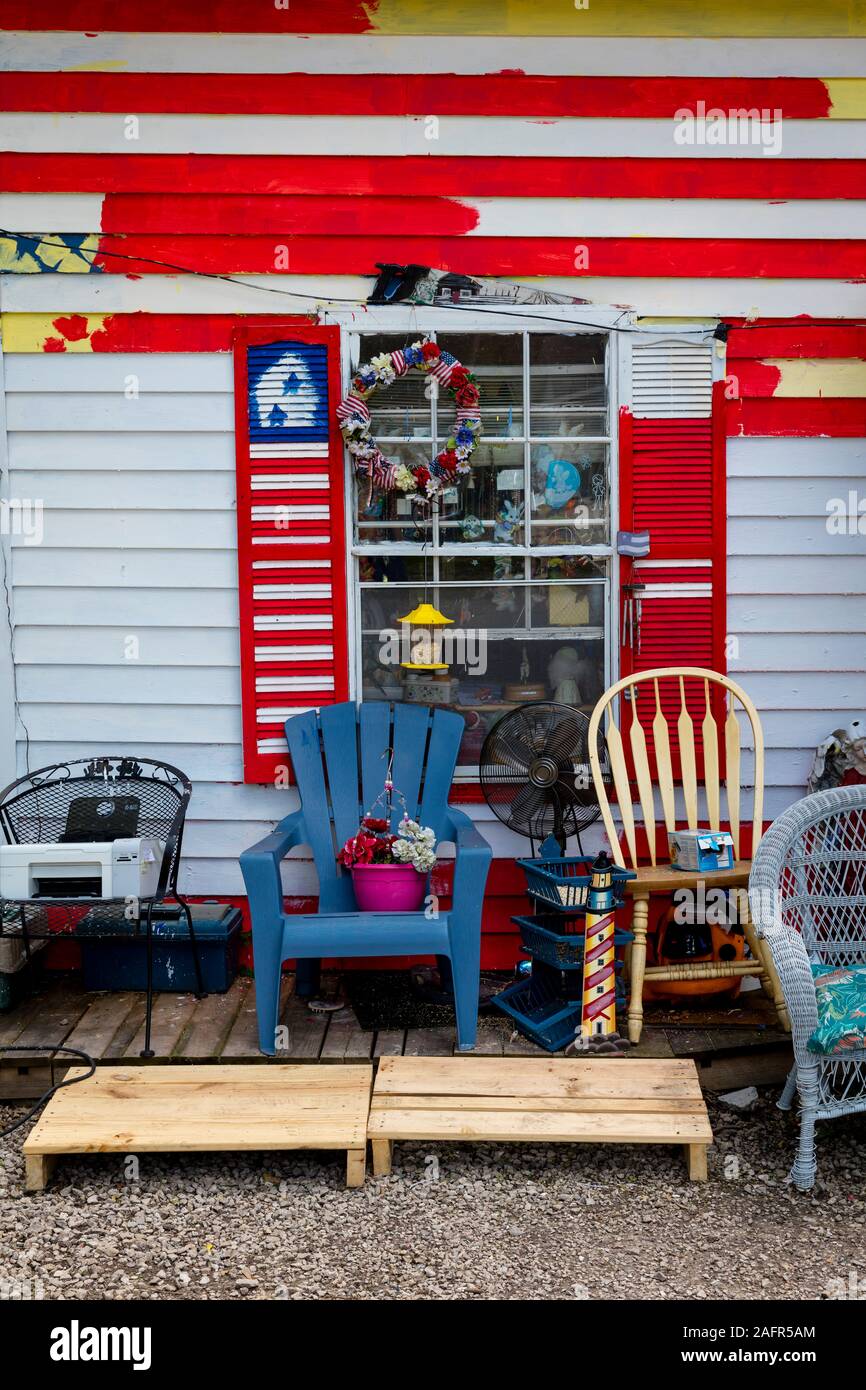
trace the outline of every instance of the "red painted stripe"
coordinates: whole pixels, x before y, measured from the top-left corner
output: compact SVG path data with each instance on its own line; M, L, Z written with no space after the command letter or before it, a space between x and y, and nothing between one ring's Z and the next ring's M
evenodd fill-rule
M560 76L528 75L518 72L471 75L437 74L314 74L303 72L280 74L18 72L5 74L0 92L0 111L349 115L462 115L532 117L672 118L679 110L754 110L780 113L787 119L820 118L829 115L830 99L825 82L815 78L756 78Z
M738 396L746 398L772 398L781 380L781 369L755 359L736 359L729 356L726 365L726 382L729 400Z
M408 195L401 197L308 196L214 195L198 194L108 194L103 200L102 231L128 233L250 236L271 233L282 239L291 235L329 236L337 228L343 236L378 236L385 227L390 235L412 235L421 227L435 228L438 235L461 236L478 225L479 215L475 208L447 198Z
M102 270L133 274L165 273L165 267L211 273L271 273L374 274L376 262L421 263L461 273L483 275L569 276L834 278L860 280L866 276L866 241L701 240L635 238L577 239L567 238L384 237L276 237L102 236L96 263Z
M732 359L789 358L866 358L866 324L840 322L836 324L814 324L806 320L793 320L787 323L769 324L757 321L752 325L731 328L727 342L729 368Z
M742 400L730 402L726 414L726 427L728 436L807 437L866 437L866 399L784 398L774 399Z
M266 194L334 194L375 195L454 196L733 198L866 198L866 160L838 159L772 160L752 158L718 160L641 158L628 159L455 156L232 156L196 154L65 154L8 152L0 155L0 183L7 192L158 192Z
M170 5L161 0L140 0L128 11L114 0L44 0L36 7L24 0L0 0L0 29L28 31L36 30L180 33L355 33L368 32L377 28L374 19L379 0L317 0L313 3L278 5L270 2L252 9L233 0L173 0Z
M239 324L257 327L285 325L285 316L241 316L210 314L152 314L137 312L126 314L108 315L100 325L99 318L82 315L61 316L51 322L55 332L47 336L42 345L42 351L66 351L66 343L89 338L93 352L226 352L232 350L232 334Z

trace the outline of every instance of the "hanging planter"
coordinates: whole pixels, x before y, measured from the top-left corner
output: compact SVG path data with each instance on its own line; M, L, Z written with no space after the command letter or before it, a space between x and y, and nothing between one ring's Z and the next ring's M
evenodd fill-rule
M441 350L435 342L423 340L391 353L382 353L357 369L350 390L335 411L346 447L354 459L356 474L367 484L368 501L374 487L383 492L397 491L417 504L431 503L471 471L470 460L482 431L478 387L471 373L451 354ZM379 449L372 431L368 399L411 371L430 375L453 396L456 409L452 431L443 448L428 464L411 467L389 461Z
M409 818L404 797L394 790L389 770L383 790L361 822L356 834L347 840L337 856L338 862L351 872L357 907L363 911L397 912L418 910L424 901L430 871L436 862L435 831ZM390 831L394 795L403 807L403 814L395 832ZM382 815L375 814L378 806L383 802Z

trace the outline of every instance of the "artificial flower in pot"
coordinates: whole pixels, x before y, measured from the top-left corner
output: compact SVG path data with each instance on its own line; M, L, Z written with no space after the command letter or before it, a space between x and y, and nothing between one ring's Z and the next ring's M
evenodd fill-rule
M351 871L357 907L363 911L397 912L418 910L423 903L429 874L435 863L435 832L404 815L398 825L396 833L390 833L389 819L368 814L363 819L356 835L347 839L338 856L338 862Z

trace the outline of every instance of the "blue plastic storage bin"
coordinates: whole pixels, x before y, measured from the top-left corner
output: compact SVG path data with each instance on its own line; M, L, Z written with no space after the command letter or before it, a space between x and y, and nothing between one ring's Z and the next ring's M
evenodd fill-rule
M524 947L535 958L559 970L574 970L582 967L584 950L584 918L580 922L579 930L568 930L564 919L553 913L530 917L513 917L512 922L519 926ZM614 948L618 949L633 941L633 932L616 928L614 934Z
M84 988L89 991L145 990L147 985L146 934L143 925L141 931L102 936L101 932L117 930L117 918L101 918L99 908L94 908L75 928L81 945ZM236 975L242 919L240 909L215 902L190 905L202 976L203 990L208 993L222 993L228 990ZM192 947L184 914L176 915L169 906L154 909L153 930L153 989L158 992L194 992L197 986Z
M530 976L512 984L494 998L493 1004L513 1020L519 1032L529 1039L551 1052L560 1051L573 1041L580 1026L582 1009L580 980L574 977L573 998L564 997L561 972L542 963L536 963ZM618 1009L624 1008L625 998L621 980L618 973L616 984L616 1004Z
M519 859L515 861L525 869L528 893L549 908L562 913L572 913L585 907L591 879L592 859L582 858ZM631 873L614 865L612 869L612 885L617 905L621 905L623 884L635 876Z

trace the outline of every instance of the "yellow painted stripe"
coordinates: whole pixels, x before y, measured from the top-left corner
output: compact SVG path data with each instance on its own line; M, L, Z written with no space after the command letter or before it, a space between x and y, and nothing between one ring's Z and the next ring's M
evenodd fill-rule
M61 314L31 313L3 313L0 317L3 351L7 353L34 353L44 351L46 341L59 339L65 342L65 352L70 353L89 353L93 351L90 339L91 334L102 327L109 314L93 313L86 316L86 337L64 338L55 325L54 319L65 317Z
M831 103L829 118L866 120L866 79L854 78L845 79L824 79Z
M866 361L851 359L805 359L767 359L765 365L776 368L780 371L781 377L773 398L787 397L794 398L849 398L866 397Z
M366 6L372 30L389 34L518 35L697 37L841 37L866 35L866 4L858 0L757 0L705 0L699 5L693 0L580 0L583 9L573 0L370 0Z

